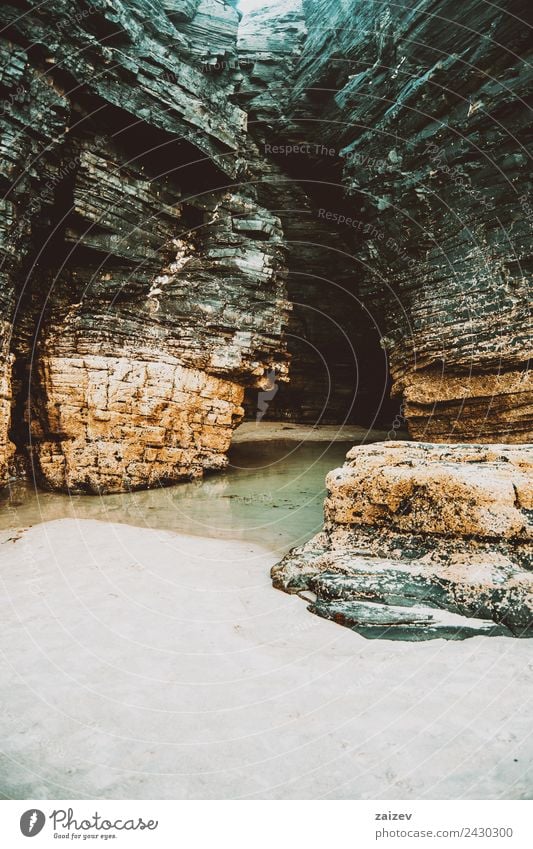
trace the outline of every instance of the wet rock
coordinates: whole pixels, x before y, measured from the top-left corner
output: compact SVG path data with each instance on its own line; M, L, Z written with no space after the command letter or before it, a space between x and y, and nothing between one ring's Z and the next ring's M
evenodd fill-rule
M314 591L318 599L309 609L362 632L390 639L460 638L483 633L533 636L533 544L532 539L533 455L530 447L489 446L435 446L411 443L379 443L350 450L346 464L328 475L324 530L307 544L293 551L272 570L274 585L288 592Z
M326 603L320 601L309 606L311 612L357 631L369 639L382 639L420 641L440 638L454 640L461 640L476 636L511 636L507 629L487 620L469 619L429 608L419 607L406 609L405 607L355 601Z

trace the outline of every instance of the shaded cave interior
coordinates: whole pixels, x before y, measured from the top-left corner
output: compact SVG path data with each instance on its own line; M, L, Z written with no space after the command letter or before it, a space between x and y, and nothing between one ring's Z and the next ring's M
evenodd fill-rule
M281 420L310 424L355 424L370 428L389 429L401 410L400 400L390 396L392 384L387 352L381 341L385 333L379 301L368 288L359 285L373 273L355 246L350 229L361 222L354 210L354 198L347 199L342 182L342 159L332 164L322 157L305 156L274 158L283 188L270 184L260 187L264 202L281 220L288 247L287 263L288 267L287 292L292 306L286 336L290 362L290 383L280 383L266 410L258 412L264 420ZM246 400L247 417L256 417L257 392L248 389ZM278 140L278 147L294 144L293 136ZM329 223L334 214L342 223Z

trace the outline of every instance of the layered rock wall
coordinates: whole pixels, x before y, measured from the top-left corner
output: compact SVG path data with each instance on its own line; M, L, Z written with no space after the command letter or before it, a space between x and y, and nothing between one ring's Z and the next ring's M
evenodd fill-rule
M234 425L242 414L241 403L244 392L242 385L214 377L199 369L184 368L176 358L166 357L160 353L157 359L145 360L135 357L88 356L81 358L43 357L41 383L46 405L44 413L48 430L42 431L37 420L33 424L33 437L38 443L36 457L42 477L54 488L72 491L115 492L165 484L180 479L201 476L205 470L216 470L224 467Z
M531 111L527 104L532 68L528 4L520 0L496 8L478 1L459 5L451 0L429 3L385 6L374 3L307 0L293 4L293 19L302 6L306 35L292 68L283 57L277 69L258 59L252 73L250 104L280 149L293 151L283 157L287 172L305 184L322 221L341 234L357 264L350 287L377 325L393 378L393 393L399 398L413 438L439 441L526 442L532 439L531 330L531 164L528 141L531 131ZM261 91L260 82L285 70L292 83L280 87L276 116L269 85ZM366 350L362 366L368 370L372 348ZM296 24L288 18L285 31L289 34Z
M527 26L528 4L515 1L498 10L477 1L463 5L445 1L435 4L384 7L363 3L337 5L338 24L327 46L316 43L326 37L318 17L325 12L323 3L304 4L316 23L304 57L300 93L313 86L322 105L342 116L342 130L335 140L344 159L343 179L357 215L373 226L363 247L371 272L364 285L383 314L386 327L383 341L389 356L395 392L403 396L405 415L413 438L437 441L527 442L532 440L531 327L531 218L523 202L532 185L527 139L531 129L531 112L526 103L531 80L531 44Z
M276 2L240 23L235 1L167 0L156 6L141 0L61 0L44 6L32 0L10 0L0 8L1 96L0 177L3 193L0 232L0 482L6 481L14 450L31 455L33 469L46 486L96 492L168 482L222 466L232 429L242 415L243 398L286 380L291 355L292 384L271 402L267 415L310 421L384 423L398 411L386 401L392 386L413 438L444 442L527 442L532 437L530 235L529 174L526 141L532 123L525 96L532 78L525 1L515 0L503 9L473 0L461 9L449 0L410 7L324 0ZM153 369L160 364L161 392Z
M279 218L259 203L255 186L246 179L246 170L258 152L247 147L245 113L228 99L234 87L227 74L213 75L204 68L210 57L234 55L239 17L233 3L168 3L159 10L137 0L109 5L93 0L74 5L60 2L45 8L33 3L4 4L1 11L8 71L3 122L8 129L1 164L10 204L3 238L6 316L0 419L3 481L7 477L8 431L21 449L30 449L34 471L43 484L72 491L107 492L166 483L223 467L233 428L243 415L241 404L246 385L260 390L273 370L282 381L288 369L283 335L289 306L285 297L285 252Z

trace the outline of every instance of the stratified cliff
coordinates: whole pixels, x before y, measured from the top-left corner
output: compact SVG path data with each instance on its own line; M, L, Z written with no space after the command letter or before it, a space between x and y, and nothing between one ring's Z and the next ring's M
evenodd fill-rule
M249 73L249 102L266 128L265 142L275 145L286 173L303 185L317 208L316 225L337 231L357 261L349 286L378 327L392 373L394 394L399 397L412 437L437 441L526 442L532 439L533 399L529 363L531 351L531 205L527 200L531 185L531 111L528 101L532 79L529 7L525 0L515 0L500 7L476 1L460 4L447 0L414 4L382 4L363 1L304 0L292 3L284 31L292 38L298 13L303 17L306 34L293 65L273 53L269 64L260 56ZM273 119L272 86L283 95ZM256 20L270 18L272 11L256 12Z
M261 387L272 371L283 378L287 369L283 333L286 317L284 249L279 219L260 204L245 172L258 153L246 145L246 114L228 100L233 88L227 77L206 73L206 62L234 59L239 16L234 3L169 1L157 7L142 0L108 3L95 0L74 3L7 3L0 12L3 93L1 169L5 193L2 238L3 374L1 379L0 416L3 481L11 449L7 434L21 448L29 448L37 477L48 486L95 492L115 491L173 481L224 466L233 428L241 416L245 386Z
M45 486L94 492L115 491L173 481L223 467L233 428L242 416L244 399L253 413L257 391L292 377L270 404L267 415L306 421L387 423L393 432L406 419L412 438L439 442L527 442L532 436L530 244L531 208L527 201L531 114L525 99L532 78L525 0L514 0L504 9L475 0L459 7L450 0L406 6L324 0L276 2L240 21L236 3L217 0L116 0L60 0L52 4L12 0L0 9L1 109L0 173L2 178L0 376L0 478L4 483L16 456L30 458L33 472Z

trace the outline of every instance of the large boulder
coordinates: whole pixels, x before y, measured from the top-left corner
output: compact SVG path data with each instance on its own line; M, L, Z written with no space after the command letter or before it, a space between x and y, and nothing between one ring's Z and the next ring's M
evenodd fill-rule
M344 466L328 474L324 530L304 546L293 550L272 571L275 586L286 591L316 594L310 609L372 637L419 639L438 637L460 639L478 634L533 635L533 447L457 445L453 446L390 442L352 448Z

